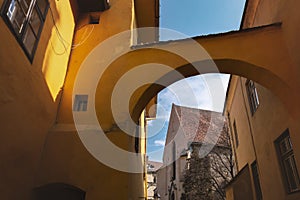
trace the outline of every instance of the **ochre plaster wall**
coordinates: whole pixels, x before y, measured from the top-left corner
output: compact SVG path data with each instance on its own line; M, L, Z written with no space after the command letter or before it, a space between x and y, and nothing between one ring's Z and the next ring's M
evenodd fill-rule
M0 123L1 127L0 142L0 172L1 180L0 184L1 198L10 200L29 199L31 191L35 186L37 177L36 173L39 169L45 141L48 131L55 121L60 93L60 90L63 84L70 52L70 45L65 50L61 45L51 15L50 10L48 10L46 19L32 64L25 54L15 38L1 17L0 20L0 58L1 62L0 67ZM51 1L51 8L53 12L55 24L64 38L65 42L72 43L74 23L70 5L68 1ZM59 55L54 52L53 47L56 51L65 52ZM0 0L0 7L4 2Z
M105 199L134 199L138 194L133 194L128 191L133 191L132 176L111 169L98 162L85 150L76 133L73 123L72 110L73 86L77 71L92 50L100 43L111 36L126 30L130 30L134 23L133 1L127 0L112 0L110 9L100 14L100 24L77 26L73 41L74 19L69 1L51 1L51 7L53 11L55 23L65 41L60 40L48 10L47 17L35 57L31 64L2 19L0 19L0 71L0 95L1 103L0 112L6 114L1 116L1 130L0 147L0 156L2 165L0 165L2 199L28 199L32 188L51 182L62 181L79 187L87 191L87 199L94 199L100 195ZM299 103L299 89L300 43L298 39L300 27L298 9L300 5L299 0L283 1L264 0L263 3L259 3L253 25L261 25L280 21L283 25L258 29L250 31L207 37L199 37L194 39L205 47L217 64L220 72L241 75L254 80L271 90L284 104L293 115L285 114L279 105L278 111L288 118L286 122L269 129L272 138L281 133L284 126L290 127L291 136L294 143L296 160L299 166L300 140L296 139L300 129L298 124L300 114ZM115 61L106 72L100 81L96 96L96 104L97 112L99 119L105 130L110 130L114 123L110 108L110 99L113 87L117 80L132 68L147 61L158 62L168 65L175 69L182 70L185 76L195 75L195 71L188 65L187 61L165 52L149 49L131 52ZM147 104L162 88L155 88L145 96L150 86L145 86L135 93L129 106L136 122L142 110ZM131 138L120 131L111 131L106 135L118 145L130 150L133 146ZM267 148L263 146L271 144L258 136L257 152L261 152L261 157L257 156L258 161L271 160L275 157L273 153L268 154L272 147ZM185 40L173 43L156 44L176 49L190 46ZM56 116L57 107L60 97L60 89L65 81L58 115ZM68 124L73 128L56 129L56 126ZM264 109L269 111L279 104L277 99L273 105ZM262 183L271 183L269 178L262 176ZM130 46L131 37L122 44ZM72 39L74 46L69 60L69 53L71 49ZM272 119L278 123L278 116L272 115ZM260 122L253 121L253 123L267 123L266 118ZM278 196L282 198L282 192L278 189ZM84 16L79 16L78 21L84 20ZM171 78L168 83L178 81ZM266 99L274 98L267 94ZM263 193L267 190L262 185ZM289 199L298 198L290 195ZM68 74L65 78L68 63ZM76 6L72 9L76 13ZM51 129L55 121L57 124ZM204 61L196 59L194 61Z
M231 102L228 101L228 106L226 112L230 114L230 123L231 137L233 141L234 149L236 153L238 170L239 171L250 162L251 164L255 159L255 154L253 149L253 145L251 136L249 126L247 115L248 114L245 108L245 101L248 101L247 97L244 96L241 90L242 89L241 85L240 78L236 76L233 76L231 81L232 81L230 88L230 95L233 95ZM237 135L239 144L237 145L233 125L235 121L237 131Z
M286 105L282 104L282 99L275 95L273 91L268 90L260 85L257 85L257 89L260 96L261 105L257 111L251 119L251 123L253 131L254 140L259 168L263 194L265 199L299 199L299 194L296 193L287 195L284 189L282 175L279 166L274 144L275 139L280 135L289 127L289 130L293 146L296 161L298 168L298 172L300 169L300 158L299 154L300 150L300 144L298 134L300 130L299 119L300 108L294 107L296 115L291 114ZM291 66L289 66L289 71L285 74L295 74L299 75L300 70L299 66L300 60L299 56L297 55L300 49L300 43L296 35L299 35L300 26L299 25L300 14L296 7L300 5L299 1L262 0L257 1L252 1L248 2L254 7L247 10L256 10L254 15L252 23L244 23L243 28L253 27L278 22L282 22L282 37L287 48L288 56L291 62ZM294 85L298 95L300 87L299 83L300 79L297 78L290 82ZM251 18L251 12L245 17ZM281 68L285 68L285 64L283 63Z
M240 170L246 165L250 165L256 160L258 164L259 175L261 187L264 199L272 199L276 200L287 199L299 199L299 193L287 195L283 182L282 175L277 156L274 142L288 127L293 145L295 157L299 171L300 170L299 165L299 141L298 134L299 124L295 122L293 117L288 113L286 108L278 98L270 91L256 83L257 90L260 104L253 116L250 112L249 102L245 85L247 79L238 77L233 77L231 82L228 101L226 105L226 112L230 113L231 125L235 119L236 122L237 132L240 143L238 147L234 146L237 157L238 169ZM232 139L235 140L235 138L232 133ZM254 188L253 181L251 180L253 189ZM252 195L255 195L254 190Z
M57 123L50 132L45 147L45 151L43 155L43 161L39 172L38 185L42 185L53 182L64 182L75 186L85 191L87 200L102 199L112 200L119 199L138 199L145 195L145 191L146 183L142 173L138 174L132 174L118 171L103 164L92 156L86 149L80 140L74 125L72 113L73 84L81 64L93 49L99 44L108 38L123 31L130 30L134 24L133 1L129 0L114 0L110 2L110 9L106 11L97 13L90 13L93 15L99 15L100 19L99 24L89 24L89 12L79 15L77 25L75 29L72 52L69 62L67 74L63 90L62 99L58 112ZM107 132L107 137L116 145L128 151L134 151L134 142L135 140L119 130L116 130ZM143 155L145 152L145 141L141 139L140 146L140 150ZM101 93L96 100L97 104L103 105L101 99L105 93ZM123 44L129 47L131 42L131 37L128 37ZM110 87L112 80L108 80L104 85L104 90ZM106 117L106 113L96 112L101 113L99 118ZM144 135L144 127L139 131ZM103 154L111 153L103 150ZM108 77L114 76L109 74Z

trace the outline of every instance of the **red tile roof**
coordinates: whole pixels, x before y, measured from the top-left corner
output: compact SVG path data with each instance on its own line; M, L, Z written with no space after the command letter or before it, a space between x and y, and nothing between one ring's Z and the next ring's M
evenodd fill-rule
M177 132L178 133L183 134L185 139L189 143L195 142L205 144L215 144L219 146L223 146L230 147L229 141L228 130L226 119L222 114L217 112L198 109L179 106L173 104L170 119L168 131L167 135L166 144L172 141Z

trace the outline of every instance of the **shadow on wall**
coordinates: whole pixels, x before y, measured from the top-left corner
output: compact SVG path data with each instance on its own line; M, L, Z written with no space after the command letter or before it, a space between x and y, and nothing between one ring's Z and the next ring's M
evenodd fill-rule
M84 200L85 198L85 192L82 190L74 186L62 183L51 183L34 189L33 194L33 199L36 200L54 200L52 199L59 200L65 200L69 199L76 200Z
M185 78L197 75L201 72L202 74L211 73L223 73L241 76L245 77L258 83L268 89L283 102L283 103L292 114L295 108L290 106L296 104L291 104L290 100L297 98L292 98L294 95L291 91L290 87L279 77L270 71L262 67L260 67L244 61L231 59L217 59L213 61L217 65L219 72L211 71L211 68L207 67L211 61L209 60L200 61L192 65L188 64L183 66L179 66L177 69L162 76L157 82L160 83L165 83L162 85L169 85L175 82L180 80L180 78L176 76L176 73L180 72ZM154 96L164 88L164 86L154 83L146 89L140 97L134 107L132 116L134 120L138 119L143 109ZM199 68L203 67L203 69ZM290 98L286 98L290 96Z

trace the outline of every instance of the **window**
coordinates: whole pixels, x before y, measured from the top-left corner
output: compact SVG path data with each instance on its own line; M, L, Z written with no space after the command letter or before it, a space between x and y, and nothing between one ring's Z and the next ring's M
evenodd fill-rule
M282 169L282 173L284 178L286 189L288 193L294 192L300 190L300 181L298 172L294 156L292 143L289 134L289 130L287 129L275 142L276 147L280 164Z
M176 145L174 141L173 143L173 153L172 151L173 157L173 162L172 167L173 165L172 170L172 176L174 177L172 177L174 181L176 178Z
M1 11L1 15L8 26L11 30L21 46L30 60L32 61L38 42L40 35L45 19L47 11L49 4L47 0L7 0L3 5Z
M255 189L256 197L257 200L261 200L262 198L262 193L260 183L258 170L257 166L257 162L255 160L251 165L252 172L254 184Z
M88 97L88 95L75 95L75 97L73 107L73 111L87 111Z
M253 115L257 109L259 105L259 102L257 90L253 81L249 80L246 82L246 86L248 97L249 102L250 106L251 114Z
M234 119L233 128L234 133L233 133L235 138L235 142L236 148L239 146L239 142L237 130L236 123L236 122Z
M139 123L136 127L136 135L134 139L135 139L134 146L136 154L137 152L138 154L140 150L139 146L140 148L140 128Z

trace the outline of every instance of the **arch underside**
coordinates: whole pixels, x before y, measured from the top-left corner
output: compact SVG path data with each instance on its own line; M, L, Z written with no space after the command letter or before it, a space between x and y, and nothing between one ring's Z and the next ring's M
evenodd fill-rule
M286 97L290 95L290 87L277 76L268 71L264 69L243 61L227 59L222 59L218 60L213 60L218 67L218 71L203 70L199 70L195 69L195 65L189 64L180 67L175 70L184 76L186 78L197 75L212 73L219 73L236 75L247 78L256 82L273 92L273 94L280 98L285 105L288 106L289 102ZM139 91L139 93L133 94L139 96L137 101L132 112L132 117L134 120L138 120L139 116L143 109L147 106L148 102L167 86L173 83L182 79L182 76L178 77L176 72L171 72L166 74L159 80L142 91ZM235 73L232 73L232 68L238 68L242 66L246 73L239 72ZM197 64L198 66L205 65L206 61L199 61ZM219 86L224 87L220 81ZM156 83L163 83L162 85ZM200 74L199 71L203 72Z
M111 127L114 123L111 108L102 105L111 105L111 95L119 79L131 70L144 64L148 63L159 63L174 70L167 72L163 71L158 79L154 82L140 87L135 91L131 97L129 105L129 111L133 120L137 122L142 111L150 100L161 90L165 87L183 78L200 74L211 73L223 73L241 76L252 80L262 85L274 93L283 103L292 115L297 106L296 102L300 99L298 93L299 85L297 77L293 77L292 69L293 69L282 35L280 23L271 25L223 34L192 38L193 42L195 41L205 49L209 56L192 57L192 59L187 59L177 55L174 50L183 49L188 49L193 45L190 40L183 40L158 43L150 45L138 46L131 51L115 60L109 67L101 78L98 85L105 84L109 78L112 82L111 86L102 87L98 87L96 95L96 103L101 98L101 103L96 104L98 113L111 113L103 120L99 118L100 124L105 124L105 127ZM150 73L140 73L136 79L147 79ZM179 72L182 76L177 76Z

